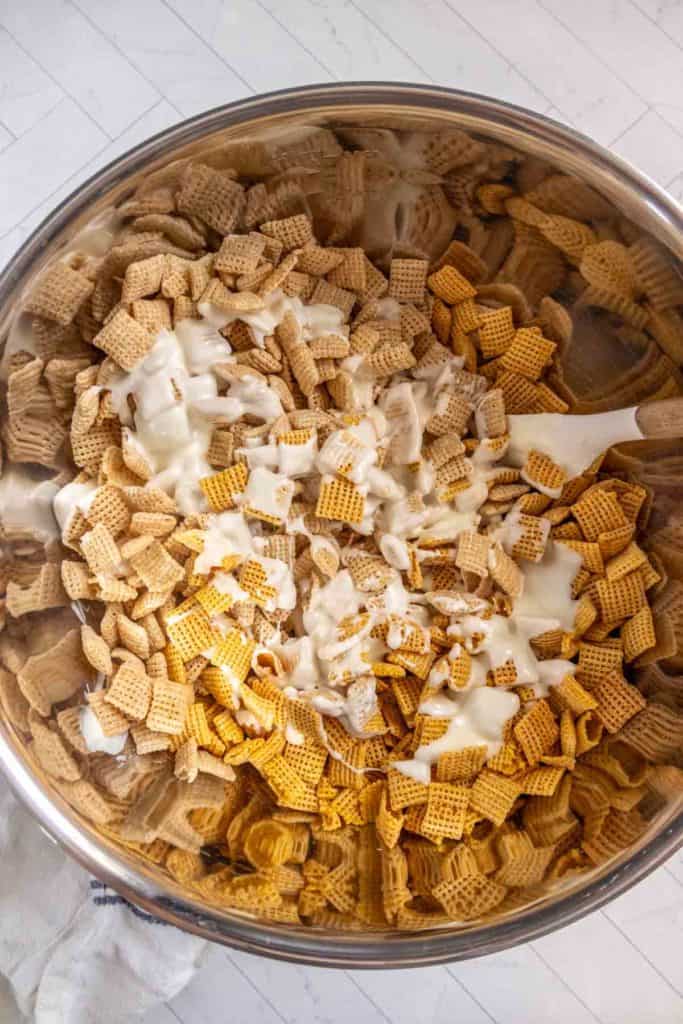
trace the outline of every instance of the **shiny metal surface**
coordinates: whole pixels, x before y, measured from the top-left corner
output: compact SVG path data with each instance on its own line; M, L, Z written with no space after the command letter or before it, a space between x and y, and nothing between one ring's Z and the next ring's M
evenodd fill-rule
M595 186L627 216L665 244L678 259L683 259L683 216L677 204L646 177L584 137L539 115L484 97L429 87L363 83L303 88L239 102L202 114L144 143L108 166L59 206L30 237L0 277L0 334L27 282L75 231L102 209L125 199L144 172L222 141L285 126L343 121L392 127L406 122L459 127L541 158ZM456 960L488 953L526 941L578 919L638 882L683 843L683 812L673 808L638 848L529 908L492 923L420 933L343 933L259 923L236 913L206 907L184 895L180 887L152 865L143 863L101 836L74 813L28 763L18 736L0 719L0 764L13 790L50 835L92 873L153 914L214 941L277 958L340 967L402 967Z

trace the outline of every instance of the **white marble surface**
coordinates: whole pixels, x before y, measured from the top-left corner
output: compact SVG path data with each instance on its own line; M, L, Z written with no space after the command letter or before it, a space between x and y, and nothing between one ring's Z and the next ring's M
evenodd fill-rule
M5 261L54 204L98 168L133 144L198 111L245 95L296 84L347 79L388 79L438 83L499 96L570 123L631 160L679 198L683 196L683 2L677 0L384 0L35 0L0 0L0 263ZM680 854L636 888L579 924L520 948L467 963L413 972L340 972L283 965L213 947L202 971L183 993L145 1018L144 1024L299 1024L355 1021L359 1024L404 1024L460 1021L464 1024L675 1024L683 1021L683 961L680 956L683 915L683 858ZM0 1021L16 1019L0 990Z

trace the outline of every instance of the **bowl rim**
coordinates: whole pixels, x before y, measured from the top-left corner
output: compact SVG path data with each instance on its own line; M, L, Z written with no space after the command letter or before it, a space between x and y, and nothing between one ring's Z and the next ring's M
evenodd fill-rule
M46 836L59 844L87 870L149 913L184 930L237 949L282 960L339 968L401 968L451 962L494 952L531 940L574 922L632 887L683 845L683 811L621 863L602 869L596 879L545 906L532 906L496 923L477 925L465 931L404 933L398 932L321 933L310 927L284 927L224 913L186 896L179 898L159 880L151 881L141 869L130 867L111 845L94 839L63 799L41 784L8 724L0 720L0 767L12 791L36 820ZM576 152L598 169L625 195L636 195L650 216L649 230L663 239L683 259L683 210L663 189L641 172L588 137L541 114L495 98L445 87L395 82L347 82L304 86L271 92L217 106L163 130L112 160L64 198L22 243L0 274L0 319L26 275L54 239L98 198L116 186L123 171L126 178L189 142L219 130L273 115L318 114L346 106L365 107L368 112L413 107L418 117L445 111L458 116L466 129L469 121L485 121L538 139L567 160Z

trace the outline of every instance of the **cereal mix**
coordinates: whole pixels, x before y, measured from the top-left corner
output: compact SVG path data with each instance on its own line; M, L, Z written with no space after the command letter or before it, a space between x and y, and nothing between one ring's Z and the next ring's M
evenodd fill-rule
M107 836L158 865L199 900L282 923L345 929L427 929L511 912L636 843L682 783L683 706L674 675L683 665L678 628L683 621L682 522L659 515L645 531L659 476L635 476L636 459L613 451L589 415L681 391L683 285L660 249L586 186L540 162L453 131L403 133L426 169L405 181L414 202L389 239L364 229L383 190L383 132L350 130L342 137L315 127L266 143L228 143L208 162L186 158L152 174L112 214L110 247L94 254L85 241L52 263L22 301L21 330L6 345L7 416L1 432L6 466L0 485L4 587L0 639L0 704L35 762L65 800ZM642 353L635 367L603 366L611 390L578 390L565 364L578 324L589 312L610 336Z

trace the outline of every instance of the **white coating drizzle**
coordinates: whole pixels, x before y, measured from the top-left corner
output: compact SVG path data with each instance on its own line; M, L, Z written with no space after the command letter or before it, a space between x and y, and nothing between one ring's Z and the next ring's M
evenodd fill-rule
M294 693L304 691L321 713L342 718L352 734L359 729L357 696L375 699L371 664L402 644L405 616L429 649L429 611L424 594L408 593L399 574L410 567L409 543L420 538L456 539L463 530L477 530L495 461L506 452L492 449L484 439L468 462L469 486L451 504L438 501L434 469L421 453L426 422L438 411L463 359L455 356L442 365L399 376L375 404L375 383L356 356L344 360L341 367L351 371L361 421L332 432L319 449L315 434L302 446L270 439L239 448L251 471L239 504L282 519L288 532L307 532L301 520L287 521L296 480L331 477L352 451L352 463L344 471L365 499L365 518L353 528L363 535L379 530L377 545L396 575L383 592L370 595L357 589L347 568L310 593L305 609L294 612L300 635L283 641L278 630L268 644L287 669L287 685ZM121 373L110 385L113 405L152 472L149 486L161 487L174 495L181 513L190 514L206 509L198 480L213 473L206 457L214 422L233 423L246 414L269 425L283 413L279 398L257 375L232 380L225 395L220 395L216 367L234 360L227 340L216 331L238 316L202 306L203 321L182 321L173 331L160 331L151 352L129 373ZM581 560L573 551L550 540L541 563L523 563L524 587L509 616L491 615L484 600L478 614L471 599L445 607L454 643L451 658L464 647L473 657L468 688L454 696L443 690L447 673L435 666L428 682L434 690L420 711L450 720L447 732L437 742L417 748L413 760L396 762L398 770L423 779L440 753L485 744L490 755L500 748L504 725L519 706L519 697L503 688L486 686L487 672L513 661L519 683L531 684L539 695L573 671L572 664L559 659L543 664L535 656L529 640L550 628L572 629L576 605L569 590ZM262 524L238 510L209 516L204 547L195 564L196 573L208 573L220 567L227 554L258 561L277 596L265 602L264 611L295 610L298 594L286 563L263 555ZM325 333L349 334L340 311L330 306L308 306L275 291L260 312L239 315L261 343L288 311L295 314L305 341ZM55 513L63 531L76 507L86 513L96 485L70 483L55 496ZM514 417L509 461L522 459L529 430L524 420L549 417ZM249 597L229 571L213 572L212 585L238 602ZM339 633L341 620L363 612L366 623L349 637ZM510 548L517 528L515 509L500 528L500 538ZM389 623L384 641L370 635L381 621ZM220 614L212 621L222 632L230 621ZM332 542L309 535L313 548ZM378 467L378 449L388 452L382 468ZM128 399L135 399L135 414L131 414Z

